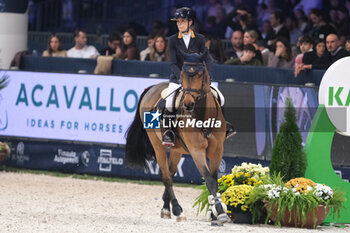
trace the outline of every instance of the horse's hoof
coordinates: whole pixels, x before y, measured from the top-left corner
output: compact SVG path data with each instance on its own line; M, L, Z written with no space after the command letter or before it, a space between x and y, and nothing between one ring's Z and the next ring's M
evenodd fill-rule
M171 217L171 213L170 210L164 209L162 209L161 212L161 218L168 219L172 218Z
M223 226L223 223L217 220L212 220L211 222L211 226Z
M176 221L179 222L183 222L187 221L187 220L186 216L182 213L180 215L176 217Z
M225 213L221 213L223 214L218 215L217 220L218 221L222 223L222 224L231 222L231 220L229 216Z

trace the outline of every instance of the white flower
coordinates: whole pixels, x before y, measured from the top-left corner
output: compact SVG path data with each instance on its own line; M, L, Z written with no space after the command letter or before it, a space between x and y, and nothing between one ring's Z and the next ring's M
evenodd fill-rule
M325 201L331 199L333 196L333 190L328 186L316 183L313 193L318 197Z

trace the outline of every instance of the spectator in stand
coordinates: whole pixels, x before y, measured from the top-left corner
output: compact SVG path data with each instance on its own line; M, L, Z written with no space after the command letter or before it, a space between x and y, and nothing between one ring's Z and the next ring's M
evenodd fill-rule
M140 52L140 60L143 61L144 61L147 55L149 55L154 45L154 37L153 35L149 35L147 38L147 41L148 47Z
M302 37L300 41L300 47L301 53L296 56L295 61L295 66L293 67L297 68L299 65L303 64L303 55L308 52L312 51L313 45L313 41L311 37L307 35L306 35Z
M237 57L230 59L225 62L225 64L230 65L244 65L257 66L261 66L262 64L260 60L256 58L256 51L257 51L253 45L252 44L248 44L244 46L243 50L243 54L241 57Z
M297 26L300 31L304 34L307 30L308 21L307 17L302 9L297 9L296 11L295 9L294 15L297 20Z
M342 6L337 9L337 19L338 19L336 28L339 36L345 36L349 35L350 32L349 27L349 14L347 10L344 6Z
M347 36L345 40L346 42L345 43L345 47L346 51L350 52L350 36Z
M165 31L165 26L160 20L156 20L152 22L152 33L150 34L157 35L164 35Z
M333 28L337 29L338 16L337 15L337 8L331 8L329 11L328 15L329 19L329 23Z
M66 57L67 55L67 51L62 49L60 45L60 41L59 37L55 35L51 35L48 41L48 49L43 52L42 56L46 56L61 57Z
M110 56L116 54L116 50L121 46L121 38L119 34L115 32L111 34L110 34L108 38L107 44L107 48L104 49L100 51L100 54L103 55Z
M216 18L213 16L208 16L205 25L205 30L207 35L216 35L216 29L217 31L216 22Z
M312 9L321 9L322 7L322 0L301 0L294 8L294 10L301 9L304 11L305 15L308 15Z
M234 10L234 6L232 5L232 1L230 0L222 0L222 6L225 10L226 14L228 14Z
M349 53L340 46L340 42L339 37L335 34L329 34L326 39L326 44L327 52L324 53L320 59L321 59L322 63L319 63L305 64L299 68L300 72L295 74L298 75L302 70L315 69L326 69L336 61L342 58L350 55Z
M276 39L276 46L275 52L271 52L269 53L268 62L268 67L287 68L293 68L294 66L294 58L292 55L292 53L289 41L283 37Z
M157 35L154 39L154 41L152 49L150 53L146 55L145 61L155 61L160 62L165 61L169 61L169 55L166 38L162 35Z
M218 2L217 0L209 0L209 7L207 15L208 17L212 16L216 17L217 15L217 10L220 6L221 8L221 6Z
M266 4L262 3L262 4L257 5L256 9L257 15L257 25L259 30L261 31L263 30L263 26L266 21L269 21L270 17L270 15L267 8Z
M256 57L261 63L263 62L262 55L259 49L259 47L257 43L258 37L258 33L256 31L252 30L249 30L244 33L243 42L244 45L252 44L255 47L256 51Z
M266 42L269 46L273 44L276 40L278 38L284 37L287 41L290 41L290 37L288 29L283 25L284 21L285 18L283 13L280 11L276 11L270 14L270 21L272 28L268 34L266 38Z
M302 31L300 31L296 24L297 21L294 17L290 16L285 19L285 26L288 30L290 35L290 43L292 44L296 44L296 41L297 43L299 37L303 35Z
M303 57L302 64L296 67L295 71L294 72L295 77L303 70L303 66L306 65L311 64L315 65L319 64L323 64L327 63L327 62L324 55L326 48L324 40L319 39L318 38L314 44L313 49L313 50L309 52L306 52Z
M256 21L253 16L253 12L244 7L238 7L238 8L227 15L225 19L226 23L233 31L238 30L246 31L249 30L257 30Z
M334 35L336 32L336 30L331 26L325 22L322 11L321 11L317 9L312 9L310 12L310 18L313 24L313 25L310 31L310 35L314 38L321 39L325 39L328 35L333 33Z
M239 30L232 32L231 42L232 44L232 48L227 49L225 52L225 57L228 59L237 58L241 57L242 53L243 43L243 32Z
M124 32L123 37L123 42L122 47L121 49L117 48L117 53L116 51L117 58L125 60L139 60L140 58L139 50L138 50L136 42L136 35L134 30L132 29L128 29Z
M220 38L216 37L214 37L207 40L206 45L212 58L214 63L218 63L221 64L225 62L226 60L222 43Z
M96 48L95 47L91 45L87 45L87 39L86 34L84 31L80 30L76 30L74 34L75 46L67 51L67 55L68 57L79 58L95 58L99 55L100 55Z
M216 21L216 32L215 36L219 37L220 38L225 38L225 34L227 26L227 24L225 19L226 13L224 8L223 7L219 7L217 8Z
M266 41L266 39L268 32L272 29L271 24L269 20L266 20L263 24L261 32L261 37L263 41Z
M345 0L345 6L347 10L349 15L350 15L350 0Z

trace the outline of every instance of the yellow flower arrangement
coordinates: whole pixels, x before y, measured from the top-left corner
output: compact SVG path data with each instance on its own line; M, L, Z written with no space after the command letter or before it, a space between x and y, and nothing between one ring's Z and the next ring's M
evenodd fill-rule
M238 212L239 211L249 211L249 206L246 202L249 195L256 185L263 184L263 179L269 176L269 167L262 167L261 164L243 163L242 162L241 166L236 166L232 169L232 173L225 175L218 179L218 191L221 195L223 202L227 205L228 209L228 213L232 218L232 211ZM208 210L208 197L210 194L205 184L201 185L202 192L196 199L194 206L198 205L198 212L204 210L204 209Z
M232 212L243 211L247 211L249 207L247 203L246 202L249 197L250 193L254 188L253 186L247 185L239 185L235 186L232 186L227 189L222 195L221 197L223 202L227 205L228 209L232 214Z
M305 194L310 192L315 186L315 182L312 181L312 180L304 178L295 178L293 179L292 179L285 184L285 187L290 188L295 192L297 192L301 194Z

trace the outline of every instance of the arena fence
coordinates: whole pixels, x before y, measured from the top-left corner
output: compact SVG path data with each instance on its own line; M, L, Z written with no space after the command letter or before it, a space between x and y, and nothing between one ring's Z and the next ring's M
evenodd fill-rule
M125 131L133 118L139 96L146 86L167 80L124 76L113 76L13 71L0 71L0 75L9 77L9 86L1 91L0 128L1 140L11 141L13 150L11 158L7 160L4 164L24 168L41 169L88 174L97 174L152 179L160 179L159 168L155 162L149 162L149 173L143 170L135 171L125 167L124 158ZM229 173L233 166L244 161L259 162L265 164L270 160L273 143L283 118L285 97L291 97L296 106L298 124L304 143L308 134L312 120L318 106L317 88L313 87L280 85L219 82L218 86L226 97L225 110L225 118L235 126L239 134L224 143L224 158L221 165L220 174ZM350 160L346 153L350 144L347 137L336 135L333 141L332 148L332 162L337 173L344 179L350 180ZM203 181L196 171L191 157L187 155L180 162L176 180L182 182L199 183Z

